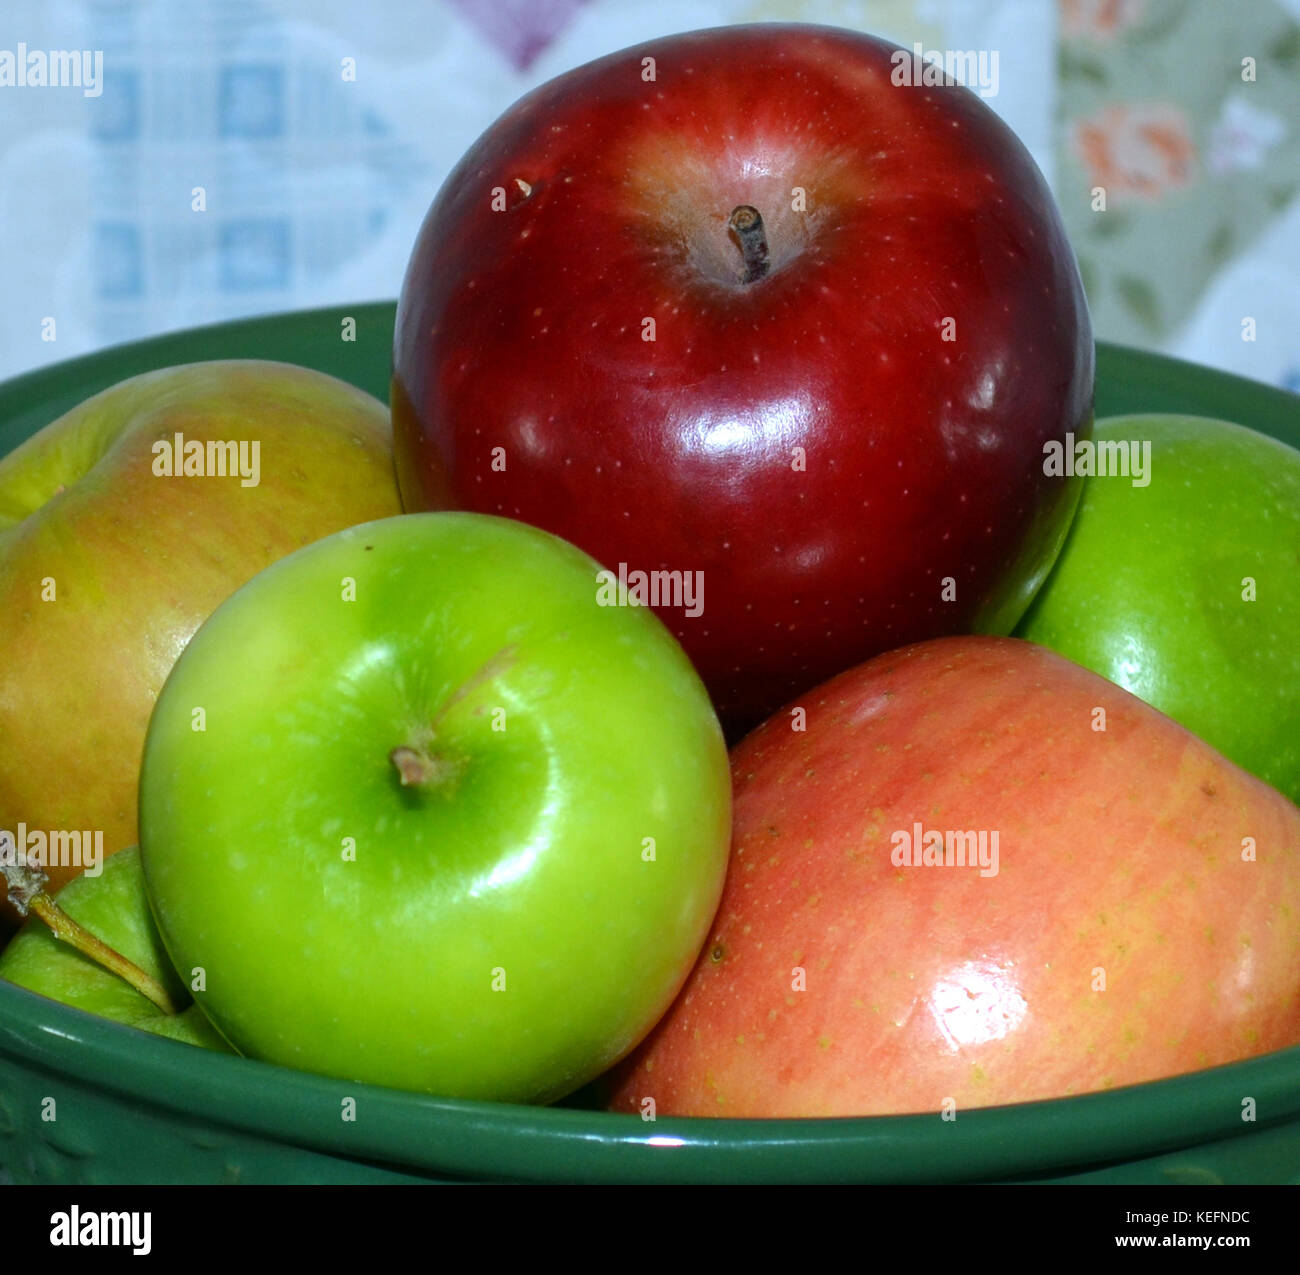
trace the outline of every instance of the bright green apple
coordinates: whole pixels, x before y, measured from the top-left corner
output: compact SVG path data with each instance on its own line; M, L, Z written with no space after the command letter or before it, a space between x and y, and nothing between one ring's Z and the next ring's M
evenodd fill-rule
M91 838L107 855L135 843L139 763L148 717L170 667L199 624L239 585L283 555L349 525L400 513L386 407L371 396L328 375L278 362L239 359L191 364L138 375L91 397L0 459L0 829L12 835L78 837L77 851L48 866L54 888L71 879L87 862L80 845ZM15 919L0 884L0 924Z
M138 849L132 847L105 860L101 875L81 875L68 883L56 894L58 907L161 984L182 1011L169 1016L129 984L53 934L41 920L33 916L0 954L0 978L81 1010L183 1042L227 1052L231 1049L203 1016L169 962L150 913Z
M1300 452L1274 439L1223 420L1153 414L1110 418L1096 424L1095 442L1151 444L1146 485L1123 476L1090 477L1064 551L1017 633L1100 673L1180 722L1240 765L1300 802Z
M544 1103L578 1088L632 1048L653 1025L684 980L707 933L725 877L730 821L728 763L720 727L701 682L681 648L649 609L600 605L599 565L564 541L521 523L473 513L397 517L346 530L290 556L248 582L203 625L169 676L150 724L142 771L140 819L147 885L165 945L179 970L204 969L200 1004L225 1035L246 1055L344 1078L458 1097Z

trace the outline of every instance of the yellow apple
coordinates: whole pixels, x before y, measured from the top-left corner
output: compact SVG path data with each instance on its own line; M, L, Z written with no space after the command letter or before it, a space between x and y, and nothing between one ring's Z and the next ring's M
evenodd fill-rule
M243 360L189 364L140 375L93 396L0 459L0 842L7 832L28 853L66 861L50 865L53 888L77 875L79 863L135 844L138 773L146 725L163 680L201 622L235 589L278 558L342 528L401 512L391 456L389 412L378 400L337 379L288 364ZM0 924L14 919L7 901L0 903Z

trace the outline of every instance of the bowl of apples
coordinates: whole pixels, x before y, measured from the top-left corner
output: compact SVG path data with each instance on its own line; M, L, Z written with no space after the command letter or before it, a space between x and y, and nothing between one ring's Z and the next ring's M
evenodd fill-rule
M1223 1182L1300 1181L1300 450L1300 399L1239 378L1095 340L1057 207L1025 149L975 94L882 40L830 28L763 25L677 35L608 56L536 89L489 129L446 180L421 229L399 300L226 323L115 348L0 385L0 1062L0 1176L54 1182Z

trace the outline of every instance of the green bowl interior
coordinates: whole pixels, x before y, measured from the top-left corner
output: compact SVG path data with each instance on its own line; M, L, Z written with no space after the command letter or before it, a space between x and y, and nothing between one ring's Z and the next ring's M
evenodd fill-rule
M0 982L0 1162L14 1176L79 1176L73 1166L96 1159L108 1181L150 1129L180 1133L201 1150L238 1141L261 1148L267 1173L345 1180L443 1179L589 1181L952 1181L1006 1179L1195 1181L1300 1177L1300 1046L1225 1067L1100 1094L940 1115L775 1121L660 1118L654 1122L583 1108L583 1095L551 1109L450 1101L351 1084L194 1049L119 1026ZM0 386L0 455L91 394L139 372L192 361L241 357L279 359L329 372L386 400L395 306L382 302L229 323L138 342L29 373ZM1182 412L1231 419L1300 447L1300 397L1184 362L1101 343L1097 349L1097 416L1146 411ZM29 1117L45 1097L63 1095L59 1138ZM43 1159L31 1149L36 1138L58 1143L60 1159ZM346 317L355 319L356 340L342 340Z

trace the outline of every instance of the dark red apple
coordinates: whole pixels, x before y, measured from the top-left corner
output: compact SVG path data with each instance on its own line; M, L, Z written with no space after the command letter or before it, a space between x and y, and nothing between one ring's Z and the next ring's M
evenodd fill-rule
M807 695L804 722L779 712L732 753L735 794L732 859L711 937L676 1003L612 1082L614 1108L667 1115L814 1116L942 1111L1081 1093L1205 1068L1300 1043L1300 809L1136 697L1040 646L1007 638L954 637L886 653Z
M395 341L393 403L400 484L408 509L452 505L524 519L574 541L613 570L703 572L702 614L669 600L658 610L691 654L733 730L861 658L929 635L1011 629L1052 562L1078 494L1070 483L1044 474L1044 442L1089 430L1094 370L1090 325L1078 274L1049 190L1021 142L972 91L954 84L903 86L893 82L895 46L853 31L766 24L703 31L651 42L580 67L529 93L475 143L443 187L423 224L401 293Z

